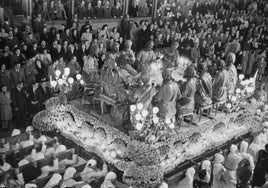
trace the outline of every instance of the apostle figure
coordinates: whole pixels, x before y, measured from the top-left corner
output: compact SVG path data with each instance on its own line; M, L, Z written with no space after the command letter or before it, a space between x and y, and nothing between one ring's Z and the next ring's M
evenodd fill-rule
M176 111L176 104L177 98L181 98L181 95L180 90L178 84L171 78L172 69L167 69L163 74L164 82L161 87L159 91L156 96L157 105L159 109L159 114L162 118L167 119L171 119L172 122L173 120L174 122L177 109Z
M229 74L229 81L227 89L229 95L232 95L234 93L237 81L237 70L235 66L234 67L235 60L236 62L236 57L234 53L229 53L227 56L226 60L227 66L227 70Z
M267 102L267 94L266 87L265 83L262 83L255 91L253 97L258 101L263 102Z
M185 71L184 76L187 80L180 88L182 96L177 102L177 106L178 114L180 115L190 113L192 113L194 109L194 98L196 90L196 80L195 76L196 76L195 70L193 66L189 66Z
M195 94L195 105L199 107L203 107L211 104L212 102L212 79L211 75L207 72L208 70L206 63L200 63L202 64L198 64L198 70L200 74L199 81L198 79L197 86L197 91Z
M212 99L213 103L225 101L227 98L227 89L229 81L229 75L227 71L225 69L225 62L222 60L218 60L217 65L218 68L218 72L214 78L213 82L212 91Z
M164 66L168 67L173 66L174 66L177 59L178 54L179 56L179 51L177 50L179 46L178 42L173 42L170 47L167 48L163 50L163 54L164 56L163 58Z
M151 61L156 60L156 55L154 51L153 52L154 43L153 41L149 41L148 43L147 41L145 48L140 51L139 52L136 57L136 59L137 65L136 65L139 71L143 71L147 69Z

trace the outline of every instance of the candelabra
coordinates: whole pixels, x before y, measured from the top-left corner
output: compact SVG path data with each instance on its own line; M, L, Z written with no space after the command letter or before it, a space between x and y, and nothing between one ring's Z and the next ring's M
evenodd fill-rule
M84 82L82 78L81 74L76 74L76 79L70 76L70 68L66 67L63 73L59 70L56 70L55 73L55 80L52 80L51 76L50 79L50 84L53 90L55 91L59 91L65 94L67 94L76 89L84 85Z

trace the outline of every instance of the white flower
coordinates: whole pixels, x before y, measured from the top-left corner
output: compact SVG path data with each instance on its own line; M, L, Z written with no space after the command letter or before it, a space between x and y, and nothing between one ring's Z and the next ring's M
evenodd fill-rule
M153 116L153 121L156 125L159 121L159 118L156 116L154 118Z
M140 131L142 129L143 125L142 123L137 123L136 125L136 129Z
M240 80L243 80L245 76L243 75L245 74L240 74L239 77Z
M81 74L77 74L76 77L77 80L81 80L82 77Z
M172 124L169 124L169 128L174 129L175 127L174 123L170 123Z
M241 89L239 88L237 88L236 91L237 94L241 93Z
M117 154L115 151L116 150L112 150L110 151L110 155L112 158L116 158Z
M83 85L84 83L84 81L82 80L80 80L80 84Z
M166 118L165 122L166 124L170 124L171 123L171 119L170 118Z
M61 73L61 71L60 70L56 70L55 73L56 76L59 77Z
M64 70L64 75L67 76L70 74L70 68L68 67L67 66Z
M142 110L142 116L145 117L148 115L148 111L146 110Z
M159 112L159 108L157 107L153 107L153 114L157 114Z
M137 107L138 110L142 110L143 106L143 104L142 103L138 103L137 106Z
M231 99L232 102L236 101L237 97L236 99L236 96L232 96Z
M70 83L72 85L74 82L74 78L70 77L71 78L68 78L69 85Z
M58 82L59 85L61 85L65 82L64 81L63 79L59 79Z
M142 119L141 113L140 115L139 113L135 115L135 119L138 121Z
M227 103L227 108L230 109L231 108L231 104L229 103Z
M54 80L50 82L50 83L52 87L56 87L57 83L58 82Z
M136 106L134 105L130 105L130 111L133 112L136 110Z

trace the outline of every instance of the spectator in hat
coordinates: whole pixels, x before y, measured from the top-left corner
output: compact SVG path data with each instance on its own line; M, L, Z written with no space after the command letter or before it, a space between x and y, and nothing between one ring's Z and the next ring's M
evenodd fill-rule
M11 86L12 88L16 87L16 85L20 82L24 82L25 84L25 77L23 69L22 70L21 65L22 64L18 63L11 69L10 74L11 82Z
M9 31L9 35L8 36L5 40L5 45L9 47L9 49L13 49L13 48L18 46L19 42L17 38L14 36L13 31Z
M87 19L94 18L96 18L95 12L93 6L92 8L92 4L89 2L87 6L86 13L86 15Z
M28 95L29 93L28 102L28 107L30 115L30 117L32 117L38 112L41 110L41 98L38 97L38 83L34 82L36 83L32 83L27 91Z
M34 64L33 59L29 59L27 62L22 68L24 72L25 80L25 82L24 82L27 87L32 85L32 84L36 82L36 77L35 77L37 74L38 73L35 67L35 62Z
M116 2L116 6L113 7L111 11L111 16L114 18L120 18L122 15L122 11L121 6L119 2Z
M49 86L47 85L50 83L45 81L47 80L42 80L40 84L37 91L37 95L40 102L40 107L41 109L45 109L45 105L44 103L52 96L51 93Z
M208 174L206 170L207 169L202 169L204 170L200 170L198 173L198 178L194 180L193 185L194 188L209 188L211 187L207 180L208 176Z
M12 92L12 104L15 114L15 122L16 128L24 128L26 127L27 111L27 94L23 90L24 85L22 81L20 81L16 83L15 87Z
M43 18L42 19L41 14L38 14L36 18L34 20L32 28L33 26L33 32L36 33L40 33L41 32L43 27L44 27L45 23L45 19L44 21Z
M104 9L103 8L101 5L101 1L99 1L101 0L97 1L97 4L94 8L94 10L96 18L102 18L103 16Z

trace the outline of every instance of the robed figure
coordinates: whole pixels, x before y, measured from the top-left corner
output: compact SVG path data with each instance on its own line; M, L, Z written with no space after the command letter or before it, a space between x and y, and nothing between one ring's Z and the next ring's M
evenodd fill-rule
M193 66L189 66L185 71L184 76L187 80L180 88L180 89L182 96L177 102L177 106L178 114L181 115L193 112L195 103L194 98L196 90L196 80L195 76L196 76L195 70Z
M181 98L181 95L179 87L177 83L172 79L171 74L172 69L170 69L163 72L163 74L164 82L161 87L155 98L157 105L159 109L159 116L165 119L170 119L175 121L175 116L177 111L176 108L176 102L178 98Z
M229 74L229 81L227 89L229 95L232 95L234 92L236 87L237 81L237 70L235 66L234 65L236 58L235 54L233 53L229 53L226 60L227 62L227 70Z
M218 72L215 76L213 81L213 85L212 88L213 88L212 93L212 99L213 103L220 102L227 100L227 89L229 81L229 75L227 71L227 70L223 69L225 68L225 62L222 60L220 60L217 62Z
M200 63L202 64L198 64L198 69L200 73L200 76L197 82L197 90L195 94L195 105L198 107L204 107L208 105L212 104L212 79L211 75L207 72L208 69L206 64L204 63Z

